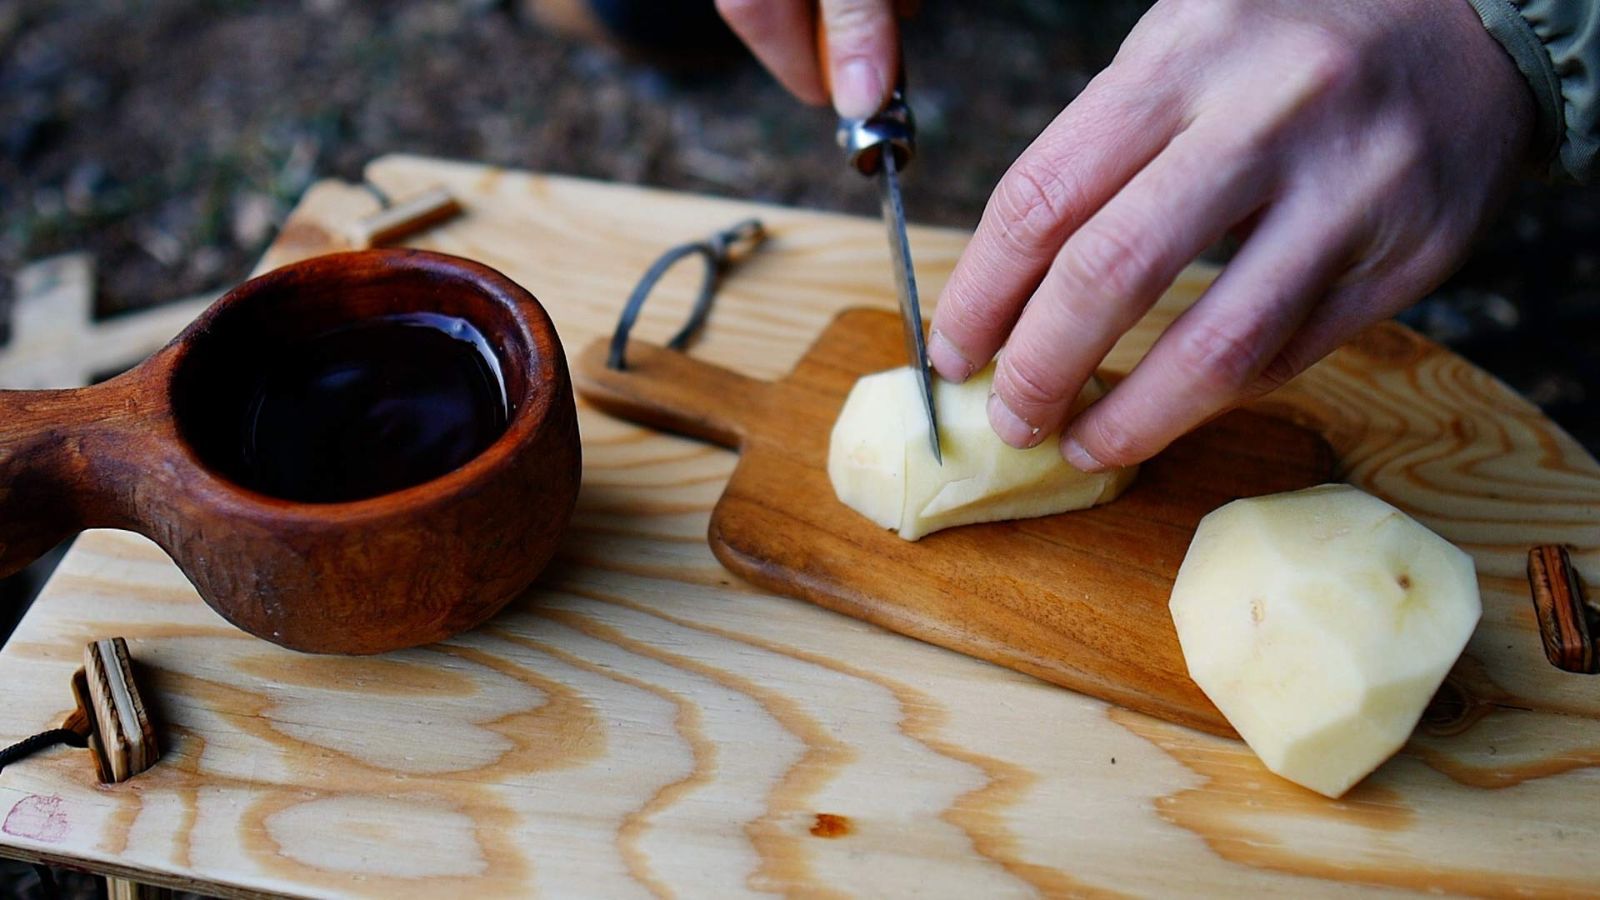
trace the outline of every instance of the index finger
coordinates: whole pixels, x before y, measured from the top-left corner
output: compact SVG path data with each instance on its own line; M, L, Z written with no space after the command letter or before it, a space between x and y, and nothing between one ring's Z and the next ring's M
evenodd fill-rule
M1175 90L1154 84L1133 83L1109 68L1089 84L1016 160L994 190L976 230L939 298L933 321L928 357L943 378L961 381L991 360L1067 238L1103 205L1169 142L1180 126L1180 106Z

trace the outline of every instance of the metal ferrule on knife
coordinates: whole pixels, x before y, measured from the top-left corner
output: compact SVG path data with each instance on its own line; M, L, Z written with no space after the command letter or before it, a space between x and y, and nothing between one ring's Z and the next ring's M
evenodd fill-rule
M847 162L863 175L877 175L881 167L882 152L886 146L893 150L897 171L903 171L915 156L915 122L905 98L903 77L897 84L883 110L867 119L840 119L837 132L838 145L845 151Z

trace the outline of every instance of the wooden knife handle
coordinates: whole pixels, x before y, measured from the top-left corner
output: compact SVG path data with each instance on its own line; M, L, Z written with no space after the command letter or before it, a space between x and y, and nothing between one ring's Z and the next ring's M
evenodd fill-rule
M629 342L626 355L627 368L619 371L606 366L610 339L592 341L578 356L573 371L575 389L584 400L598 408L619 417L733 449L741 448L755 423L762 421L772 390L772 383L739 374L726 368L692 358L687 353L637 341Z

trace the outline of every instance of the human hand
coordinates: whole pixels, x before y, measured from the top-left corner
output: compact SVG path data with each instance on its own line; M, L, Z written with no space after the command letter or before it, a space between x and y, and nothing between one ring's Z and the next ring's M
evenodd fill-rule
M962 381L1000 351L988 416L997 433L1011 446L1033 446L1064 424L1072 399L1115 343L1204 248L1230 232L1244 235L1242 247L1197 304L1172 324L1133 372L1109 394L1066 425L1060 449L1070 463L1087 471L1140 462L1220 411L1279 386L1370 324L1410 304L1449 274L1508 186L1527 151L1533 119L1532 95L1511 61L1464 0L1418 3L1401 0L1162 0L1140 21L1111 62L1017 160L999 183L937 306L929 356L942 377Z
M838 114L848 118L867 118L880 110L887 99L899 67L899 44L896 14L910 12L906 0L805 0L716 0L717 9L733 31L744 41L762 64L793 94L806 103L821 105L832 99ZM829 72L823 73L819 64L816 16L821 12Z

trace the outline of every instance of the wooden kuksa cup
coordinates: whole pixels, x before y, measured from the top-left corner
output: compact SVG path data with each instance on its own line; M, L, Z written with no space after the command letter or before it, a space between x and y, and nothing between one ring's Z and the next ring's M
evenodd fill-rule
M500 273L468 260L418 250L370 250L319 257L275 270L229 291L171 343L141 365L100 385L71 390L0 391L0 577L14 572L83 527L118 527L146 534L170 554L208 604L235 626L286 647L312 652L369 654L438 641L480 623L529 586L551 558L572 514L580 479L580 449L570 377L555 329L537 299ZM428 311L467 319L485 336L499 359L509 410L506 431L478 456L434 480L368 499L334 503L302 503L253 492L222 476L199 447L224 375L303 339L372 317Z

